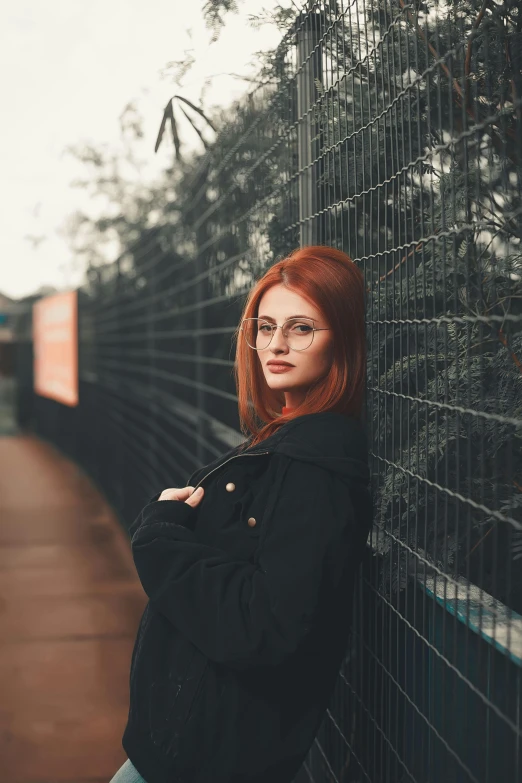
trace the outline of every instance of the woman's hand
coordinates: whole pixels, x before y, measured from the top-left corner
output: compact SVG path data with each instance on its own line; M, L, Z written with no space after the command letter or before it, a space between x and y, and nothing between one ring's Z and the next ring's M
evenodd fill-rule
M183 501L192 507L196 507L204 496L204 489L200 486L194 493L194 487L188 485L187 487L178 489L173 488L169 488L163 491L158 499L159 501L164 500L174 500Z

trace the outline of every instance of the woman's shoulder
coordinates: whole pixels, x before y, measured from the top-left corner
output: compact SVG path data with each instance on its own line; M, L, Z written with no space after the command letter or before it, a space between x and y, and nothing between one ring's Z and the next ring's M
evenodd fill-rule
M368 449L365 429L359 419L334 412L328 411L298 417L290 422L295 424L284 433L278 443L275 450L292 458L314 462L322 467L362 478L366 480L368 476Z
M366 433L363 423L356 417L334 411L319 411L319 412L303 415L289 421L281 430L282 440L289 438L304 438L308 441L311 439L318 442L324 442L325 438L334 437L339 440L356 437L364 437Z

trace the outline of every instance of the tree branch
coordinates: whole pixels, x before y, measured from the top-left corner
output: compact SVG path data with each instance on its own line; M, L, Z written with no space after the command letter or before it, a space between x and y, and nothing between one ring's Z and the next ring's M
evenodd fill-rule
M427 46L430 52L437 60L441 68L452 83L454 91L457 95L454 99L457 106L461 109L464 107L466 114L476 123L480 116L480 112L474 101L472 106L468 105L461 88L456 78L451 79L451 74L448 67L442 62L439 54L435 47L431 44L419 25L416 17L408 8L407 16L414 27L417 33ZM508 150L492 124L491 127L491 138L496 151L500 156L507 155L512 162L516 164L518 160L516 153ZM468 43L468 52L470 49L475 31L482 18L479 12L479 16L475 22ZM505 129L505 134L516 141L516 136L513 129ZM400 5L404 10L406 5L404 0L399 0ZM484 11L488 1L484 0ZM477 109L476 113L473 109Z
M507 337L503 331L501 327L500 327L498 332L499 340L510 353L510 355L513 360L515 364L518 368L520 373L522 374L522 363L513 351L510 351L509 345Z

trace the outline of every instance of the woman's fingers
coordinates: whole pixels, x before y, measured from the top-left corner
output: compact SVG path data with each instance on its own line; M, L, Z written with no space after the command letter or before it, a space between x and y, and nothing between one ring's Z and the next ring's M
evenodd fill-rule
M184 501L193 507L197 506L203 497L204 491L202 487L199 487L194 493L194 487L190 486L182 488L169 488L163 491L158 499L159 500L173 500Z
M194 489L192 486L188 486L184 488L169 488L163 491L158 499L159 500L179 500L183 501L190 496Z
M194 507L198 505L202 498L204 493L203 487L198 487L198 489L189 496L187 500L185 500L186 503Z

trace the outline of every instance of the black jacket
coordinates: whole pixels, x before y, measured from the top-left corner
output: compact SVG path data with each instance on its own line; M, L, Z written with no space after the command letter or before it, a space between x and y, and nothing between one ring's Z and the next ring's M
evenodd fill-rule
M144 507L130 529L133 555L138 573L149 600L140 623L131 662L129 716L122 743L128 757L148 783L290 783L303 762L324 717L347 647L354 579L370 529L372 516L365 429L354 419L331 411L301 416L287 423L263 442L238 454L238 446L192 474L186 485L203 484L206 494L195 509L182 501L158 501L159 493Z

